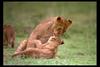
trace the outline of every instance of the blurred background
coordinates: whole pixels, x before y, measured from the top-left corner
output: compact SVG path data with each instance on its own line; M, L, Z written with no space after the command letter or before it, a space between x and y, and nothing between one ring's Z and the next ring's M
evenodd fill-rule
M4 48L4 53L6 57L3 57L8 59L4 60L4 64L27 64L29 61L31 65L32 64L39 64L38 62L40 61L42 65L47 63L45 62L49 62L47 64L92 64L96 64L96 2L4 2L3 5L3 24L10 24L15 28L16 34L16 48L14 49ZM8 61L12 59L8 56L10 55L15 51L17 47L20 42L21 41L29 36L31 32L40 21L45 19L46 18L52 17L53 16L61 16L66 18L67 19L71 19L73 23L72 24L68 30L64 34L62 37L63 41L64 39L65 44L59 48L58 54L60 55L60 60L56 59L56 61L60 61L62 62L57 62L51 63L52 60L44 60L44 61L45 63L42 62L43 60L41 60L37 61L37 63L33 63L34 61L33 59L33 62L30 58L30 60L26 62L23 60L25 63L21 62L23 63L20 62L20 63L16 61ZM19 59L20 61L21 61L21 59ZM55 62L55 59L54 60ZM61 60L62 59L64 60Z

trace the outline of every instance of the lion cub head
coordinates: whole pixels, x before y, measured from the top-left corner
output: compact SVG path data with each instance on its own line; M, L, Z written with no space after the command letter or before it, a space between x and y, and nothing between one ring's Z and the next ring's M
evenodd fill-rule
M61 39L56 36L51 36L48 41L48 43L56 43L58 45L64 44L64 43Z
M66 19L62 17L58 16L59 17L55 17L54 21L54 25L53 23L52 28L54 31L53 31L55 35L60 35L64 33L64 31L65 33L68 28L72 23L73 22L69 19Z

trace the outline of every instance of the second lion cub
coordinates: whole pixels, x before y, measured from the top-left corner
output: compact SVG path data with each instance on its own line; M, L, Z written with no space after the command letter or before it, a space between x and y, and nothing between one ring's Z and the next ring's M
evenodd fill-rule
M54 36L51 36L47 42L48 43L43 44L37 40L36 42L38 42L38 44L42 44L42 46L38 48L28 48L25 50L17 53L13 55L13 57L19 55L23 55L23 54L27 56L30 56L36 58L52 58L56 56L54 55L58 52L56 52L57 48L59 45L63 44L63 41L57 37L53 35Z

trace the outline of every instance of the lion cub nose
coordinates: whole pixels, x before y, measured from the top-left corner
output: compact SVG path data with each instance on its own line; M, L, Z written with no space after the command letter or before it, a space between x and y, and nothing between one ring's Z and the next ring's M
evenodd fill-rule
M64 41L62 41L61 44L64 44Z

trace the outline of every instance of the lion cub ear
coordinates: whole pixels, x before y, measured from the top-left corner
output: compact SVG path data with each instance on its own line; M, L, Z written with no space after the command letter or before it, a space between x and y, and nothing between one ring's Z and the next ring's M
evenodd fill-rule
M68 19L68 22L72 23L72 20Z
M57 18L57 21L60 21L61 19L61 17L59 15Z

